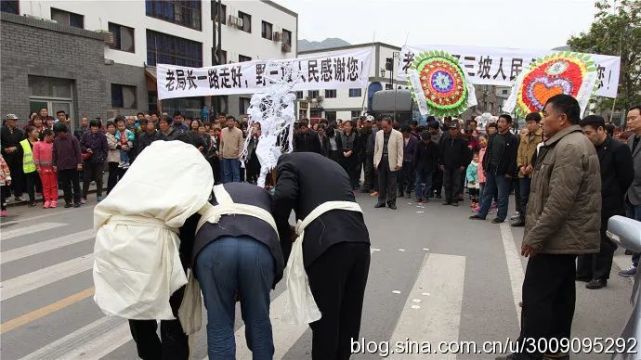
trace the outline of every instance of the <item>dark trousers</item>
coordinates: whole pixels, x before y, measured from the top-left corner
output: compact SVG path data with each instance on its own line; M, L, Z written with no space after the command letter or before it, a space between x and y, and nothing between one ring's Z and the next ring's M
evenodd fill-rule
M312 360L338 360L349 359L351 354L351 339L358 339L359 334L364 293L367 281L370 262L370 253L369 244L363 243L339 243L331 247L316 260L312 264L307 270L311 291L322 315L321 319L310 324L313 333L312 348Z
M90 183L95 180L96 186L96 195L102 198L103 184L104 163L97 164L93 164L86 161L83 167L84 171L83 190L83 198L87 199Z
M120 179L124 174L126 170L118 167L119 163L115 162L109 162L108 165L109 174L108 177L107 189L107 193L108 195L111 191L116 185Z
M39 174L35 171L33 172L24 174L26 187L26 191L28 195L30 203L34 203L35 201L35 192L37 187L37 183L39 179Z
M5 186L0 186L0 210L4 210L3 211L7 209L7 204L8 200L11 195L11 191L10 186L9 186L3 185Z
M480 208L478 215L483 218L486 218L492 204L492 199L498 190L498 205L497 218L503 221L507 217L509 197L510 185L511 179L506 178L505 175L496 175L490 172L486 172L486 184L484 190L483 196L481 199Z
M443 173L443 183L445 191L445 198L446 202L451 203L458 202L458 194L460 194L461 179L463 171L459 168L455 168L451 169L446 167Z
M373 165L373 154L367 154L363 160L364 164L363 165L364 176L363 191L369 191L376 188L375 183L375 173Z
M523 207L522 199L520 189L520 182L518 178L519 177L513 177L511 183L511 190L509 191L513 190L515 195L515 207L519 213L525 213L525 207Z
M578 257L577 264L577 278L608 280L611 271L614 254L618 246L608 238L606 234L607 226L607 222L610 216L608 216L602 219L600 235L601 237L600 249L599 253L582 255ZM618 215L623 215L625 212L619 212Z
M527 209L527 205L529 201L529 196L531 184L531 178L529 177L519 178L519 181L520 205L519 211L522 220L524 220L526 215Z
M142 360L180 360L189 358L189 350L188 337L183 330L179 320L177 318L173 320L164 320L160 321L160 330L161 334L159 339L157 333L157 320L129 320L129 325L132 336L136 344L138 355ZM175 317L182 301L184 291L184 287L177 291L170 297L169 302Z
M441 196L443 185L443 171L439 168L437 167L433 174L433 180L432 182L435 195L439 197Z
M353 190L358 188L360 181L360 171L358 166L359 164L359 159L356 158L356 155L353 155L349 157L341 157L339 161L340 165L344 168L350 178L351 185Z
M522 290L522 315L521 330L519 341L530 338L538 339L543 338L547 339L556 338L570 338L572 321L575 309L576 292L575 285L575 255L565 255L537 254L529 259L526 270Z
M415 170L412 162L404 162L401 171L399 182L399 190L401 194L405 193L410 194L414 189L416 179L415 176Z
M65 202L68 204L72 202L72 198L74 203L80 203L81 196L80 189L79 176L79 172L75 169L67 169L63 170L58 170L59 181L59 185L63 190Z
M26 181L22 166L22 160L17 160L11 161L7 160L7 164L9 168L11 173L12 181L10 187L15 197L23 196L22 195L25 191Z
M379 164L377 173L379 186L378 203L381 204L387 203L388 204L395 204L397 195L397 181L398 171L391 171L389 165L389 160L387 156L383 156Z

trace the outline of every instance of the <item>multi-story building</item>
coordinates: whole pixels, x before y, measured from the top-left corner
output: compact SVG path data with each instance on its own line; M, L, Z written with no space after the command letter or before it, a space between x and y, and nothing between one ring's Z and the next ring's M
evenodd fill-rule
M339 119L345 120L354 118L371 109L371 100L375 92L385 89L401 88L406 89L407 85L405 81L401 82L394 78L394 73L397 69L392 69L389 65L397 63L400 51L399 47L378 42L345 46L318 50L300 51L300 55L308 55L312 54L321 56L325 53L333 51L364 48L371 49L373 56L370 67L368 88L318 90L300 91L297 94L300 118L306 117L312 119L325 118L331 121Z
M197 116L204 105L221 104L217 110L237 115L245 112L249 102L249 96L227 96L215 101L208 97L174 99L157 102L155 64L162 63L198 67L227 63L260 59L295 57L297 52L298 14L271 1L221 1L219 17L217 1L162 1L158 0L136 1L18 1L2 0L1 27L2 113L17 113L23 118L45 106L52 113L63 109L76 121L81 116L108 118L119 113L130 113L138 111L156 111L171 112L178 110ZM221 51L217 60L214 56L214 45L219 39ZM218 30L218 17L221 21L219 35Z

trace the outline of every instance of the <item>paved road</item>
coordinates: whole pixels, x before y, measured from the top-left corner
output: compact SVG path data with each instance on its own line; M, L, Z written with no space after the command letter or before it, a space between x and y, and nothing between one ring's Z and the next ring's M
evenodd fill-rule
M480 222L466 221L471 212L466 206L456 208L435 203L419 208L410 200L399 201L399 210L373 209L374 199L364 195L357 198L364 209L372 241L372 260L364 307L361 336L371 343L392 340L431 341L433 351L438 341L501 341L518 335L519 326L518 304L525 262L517 254L523 230ZM91 200L87 206L77 209L29 209L22 207L10 209L10 217L2 222L0 243L1 297L1 354L3 359L136 359L135 349L124 320L104 317L92 301L91 255L93 247ZM573 332L576 337L616 337L628 316L631 281L613 275L608 288L596 291L585 290L582 283L577 283L577 304ZM299 360L308 358L312 335L307 328L288 325L279 320L284 304L282 281L273 293L272 314L277 359ZM494 359L493 354L434 356L418 355L402 358L423 359ZM193 339L193 360L206 357L206 343L202 332ZM249 359L243 337L242 321L237 321L238 359ZM605 359L609 356L583 354L576 359ZM353 359L379 359L380 355L358 354ZM620 266L627 265L629 260L619 254L615 262Z

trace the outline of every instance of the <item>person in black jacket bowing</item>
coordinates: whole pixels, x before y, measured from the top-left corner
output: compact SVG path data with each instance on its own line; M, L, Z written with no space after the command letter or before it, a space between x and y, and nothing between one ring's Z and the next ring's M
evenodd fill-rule
M298 220L309 223L308 215L326 206L327 202L340 201L347 205L351 204L359 210L347 210L331 209L312 220L304 230L304 238L296 241L302 241L304 264L312 294L322 315L321 319L310 324L313 333L312 360L348 359L351 354L350 339L357 339L359 334L363 300L370 262L370 239L362 214L356 203L349 176L339 164L318 154L312 153L291 153L280 157L277 167L277 177L273 202L273 213L279 232L285 258L289 257L292 244L289 220L292 209Z

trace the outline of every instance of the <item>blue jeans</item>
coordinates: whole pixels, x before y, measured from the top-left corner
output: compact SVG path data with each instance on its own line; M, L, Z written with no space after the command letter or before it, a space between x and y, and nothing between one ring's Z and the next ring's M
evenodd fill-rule
M525 219L526 215L527 205L529 201L529 197L531 184L531 178L529 177L519 178L519 189L521 197L521 202L519 210L521 219Z
M268 247L251 237L222 237L207 245L198 255L195 269L202 290L207 311L207 331L209 359L233 360L236 352L234 331L235 313L235 294L239 293L243 320L245 324L245 334L248 347L253 352L253 360L273 359L274 349L271 324L269 316L271 288L274 280L274 260Z
M420 170L416 170L416 183L415 187L416 195L417 200L422 199L426 201L432 192L432 185L433 173L432 171L424 173Z
M222 159L223 171L223 183L236 182L240 182L240 160L236 159Z
M493 195L498 191L498 207L497 218L503 221L506 219L508 210L508 203L511 180L505 177L505 175L498 175L488 172L486 175L486 182L482 196L480 209L478 215L483 218L487 218L486 217L492 204Z

